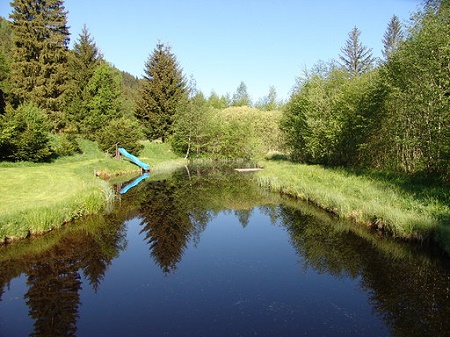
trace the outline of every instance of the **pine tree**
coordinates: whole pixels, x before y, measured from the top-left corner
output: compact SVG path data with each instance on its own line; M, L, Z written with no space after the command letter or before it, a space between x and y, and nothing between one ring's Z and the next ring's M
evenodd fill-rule
M10 3L14 11L9 15L13 22L14 42L13 59L11 69L11 78L13 102L16 106L26 101L33 102L48 113L51 120L53 129L58 129L62 127L64 120L61 110L62 106L62 96L64 92L67 80L66 76L67 48L69 40L69 33L67 23L66 14L64 10L63 1L57 0L15 0Z
M143 123L146 134L149 139L157 139L161 138L163 142L172 135L173 131L174 116L177 112L178 105L183 97L188 94L186 81L178 64L175 56L171 51L170 46L166 46L162 43L158 43L155 49L146 62L144 71L145 73L144 78L141 83L140 96L137 106L136 116Z
M345 46L341 49L342 55L339 56L342 62L342 66L353 76L354 75L362 74L373 66L374 60L372 54L372 50L362 45L359 39L361 33L359 29L355 26L349 34Z
M388 59L391 54L398 49L400 45L404 40L404 36L398 16L394 15L389 23L386 31L383 37L383 41L384 49L382 52L385 59Z

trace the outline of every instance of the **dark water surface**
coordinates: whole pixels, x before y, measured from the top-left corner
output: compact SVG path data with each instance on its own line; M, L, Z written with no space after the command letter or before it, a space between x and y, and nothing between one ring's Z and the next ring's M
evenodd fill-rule
M163 180L148 179L121 197L111 214L106 217L92 217L55 233L0 249L0 336L450 336L450 271L448 259L424 248L393 241L336 220L308 205L287 200L258 189L250 176L217 170L198 169L190 172L179 172Z

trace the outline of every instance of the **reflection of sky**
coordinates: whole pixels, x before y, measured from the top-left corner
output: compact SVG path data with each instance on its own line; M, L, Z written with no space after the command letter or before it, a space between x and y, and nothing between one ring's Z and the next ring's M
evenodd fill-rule
M340 335L387 335L385 327L376 317L372 316L367 295L359 289L358 280L343 278L338 279L326 274L319 275L310 269L304 270L295 251L289 243L289 236L282 227L271 225L269 218L255 209L244 229L233 212L221 213L209 223L196 246L190 243L177 269L172 273L164 275L152 259L148 247L139 233L141 229L138 218L128 222L128 243L126 251L121 252L119 258L114 260L97 294L93 293L85 281L81 297L80 319L78 323L79 336L101 333L106 336L141 335L198 335L213 336L241 334L252 336L253 332L291 336L295 332L304 332L311 335L336 333Z
M4 289L4 293L1 298L0 305L0 336L28 336L33 330L33 320L27 319L28 313L28 307L23 300L24 296L28 289L26 283L27 277L23 274L19 277L11 280L9 287Z

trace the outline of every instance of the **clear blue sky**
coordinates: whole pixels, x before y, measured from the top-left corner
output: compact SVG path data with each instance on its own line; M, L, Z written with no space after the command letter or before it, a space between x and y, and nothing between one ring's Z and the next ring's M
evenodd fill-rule
M374 56L381 56L382 38L391 17L395 14L405 23L419 7L422 0L207 0L130 0L126 1L100 0L66 0L64 4L67 11L71 35L71 44L77 39L84 23L107 60L118 68L137 76L142 77L145 62L159 40L170 45L186 76L196 79L198 89L208 96L212 89L220 95L228 93L233 94L241 81L245 83L253 101L267 94L271 85L276 88L279 98L287 98L303 68L310 67L320 60L337 59L351 29L356 25L361 31L361 42L374 50ZM6 0L0 0L0 16L7 17L11 9Z

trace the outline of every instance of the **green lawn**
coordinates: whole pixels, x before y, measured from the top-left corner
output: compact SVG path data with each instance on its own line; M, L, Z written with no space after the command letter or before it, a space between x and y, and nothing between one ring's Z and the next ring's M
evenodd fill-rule
M20 238L32 234L40 234L52 229L60 227L64 223L82 215L96 213L102 211L109 199L113 198L113 193L107 182L95 176L94 172L107 176L128 173L139 173L140 169L126 160L118 160L110 158L98 149L94 143L86 141L80 141L83 153L74 156L62 158L52 163L39 164L25 163L0 163L0 176L2 180L0 186L0 242L8 238ZM181 165L181 159L171 152L168 144L157 144L145 142L145 147L140 157L151 165L151 169L158 169L164 161L172 162L172 166Z

